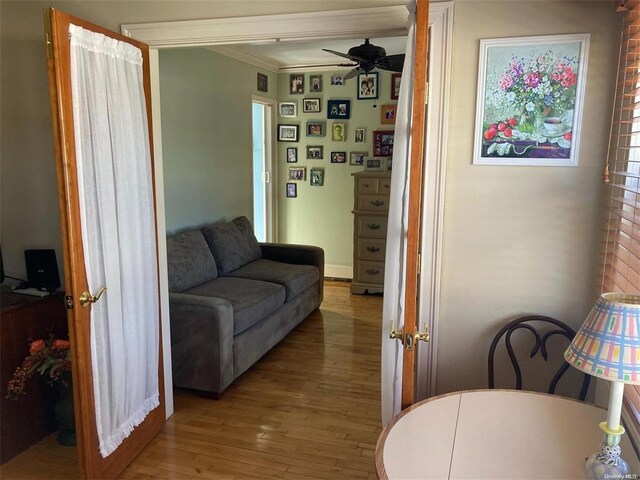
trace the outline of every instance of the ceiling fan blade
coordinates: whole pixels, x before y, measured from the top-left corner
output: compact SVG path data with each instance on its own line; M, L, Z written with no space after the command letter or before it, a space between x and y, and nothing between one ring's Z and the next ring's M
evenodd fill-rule
M356 77L359 74L365 72L359 67L352 69L347 75L344 76L344 80L348 80L348 79Z
M332 54L340 56L356 62L357 62L367 61L363 59L355 56L332 50L328 49L322 49L322 50Z
M385 57L377 62L377 67L386 70L397 72L402 72L403 67L405 58L405 54L397 54Z

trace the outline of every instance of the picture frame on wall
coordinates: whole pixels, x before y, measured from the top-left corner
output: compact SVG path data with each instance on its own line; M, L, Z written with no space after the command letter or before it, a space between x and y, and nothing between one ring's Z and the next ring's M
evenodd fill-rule
M365 171L386 171L386 158L382 157L371 157L365 159L364 167L365 165Z
M480 40L480 51L473 165L577 166L587 63L590 35L585 34L543 36Z
M297 163L298 159L297 158L297 147L287 147L286 152L287 150L287 163Z
M393 156L394 133L393 129L388 131L373 131L373 157L382 157Z
M325 169L321 167L313 167L310 171L310 186L323 186L324 184Z
M307 146L306 147L306 159L317 160L322 160L323 158L323 148L325 148L321 145L309 145Z
M397 108L397 104L386 104L381 106L380 111L380 124L395 124L396 118Z
M306 136L311 137L324 137L326 134L326 126L325 122L317 121L308 121L306 124Z
M335 142L342 142L346 141L346 123L338 122L332 124L331 140Z
M278 104L279 112L280 117L297 117L297 102L279 102Z
M335 74L331 76L331 85L334 86L344 86L344 76L340 74Z
M368 158L368 152L350 152L349 157L349 165L354 166L363 166L365 160L367 156Z
M366 128L362 127L355 129L355 143L365 143L366 139Z
M390 98L393 100L397 100L399 97L402 73L393 73L391 76L391 91Z
M356 85L357 91L357 99L378 99L378 72L369 72L371 73L358 74L358 81Z
M278 141L287 142L298 142L298 125L284 124L278 124Z
M268 76L265 74L258 72L257 75L257 90L263 92L268 92Z
M297 198L297 184L295 183L286 183L286 197L289 198Z
M310 75L309 78L309 92L313 93L317 93L322 92L322 75Z
M350 119L350 100L327 100L327 119Z
M342 164L346 163L346 152L342 151L338 151L334 152L331 152L331 157L330 155L331 163Z
M295 95L304 94L304 74L290 74L289 82L290 86L290 94Z
M321 113L321 98L303 98L303 113Z
M306 167L289 167L288 172L288 179L291 181L305 181L306 179Z

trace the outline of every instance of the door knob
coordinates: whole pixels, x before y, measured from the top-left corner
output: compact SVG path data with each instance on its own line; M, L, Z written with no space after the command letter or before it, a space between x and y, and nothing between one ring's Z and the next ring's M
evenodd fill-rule
M99 300L103 293L107 292L107 288L103 287L96 296L91 295L87 290L80 295L79 300L81 306L86 308L90 304L96 303Z
M429 340L429 331L423 332L414 332L413 334L409 333L406 334L406 338L404 343L405 349L411 351L415 348L415 344L419 341L423 341L428 342Z
M403 339L403 333L402 329L398 330L396 330L395 326L395 322L392 322L392 327L388 337L391 339L400 339L401 343Z

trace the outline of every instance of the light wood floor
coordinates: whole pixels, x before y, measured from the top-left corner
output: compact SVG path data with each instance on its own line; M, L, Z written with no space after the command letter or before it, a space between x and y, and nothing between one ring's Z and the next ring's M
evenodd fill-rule
M328 282L325 289L325 300L319 312L315 312L230 387L219 401L204 399L192 393L179 390L175 392L175 412L162 431L119 478L230 479L375 479L374 448L380 429L380 348L382 297L349 295L348 283ZM32 479L79 478L73 448L57 446L52 435L0 468L0 478Z

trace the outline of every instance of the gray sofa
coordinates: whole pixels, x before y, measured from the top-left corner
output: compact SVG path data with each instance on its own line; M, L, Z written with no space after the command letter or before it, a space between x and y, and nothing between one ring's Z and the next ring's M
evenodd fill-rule
M297 325L322 303L323 296L324 252L319 247L273 244L258 244L251 225L247 217L239 217L228 223L211 224L201 229L186 231L167 238L173 380L174 386L195 389L216 398L239 376L282 339Z

